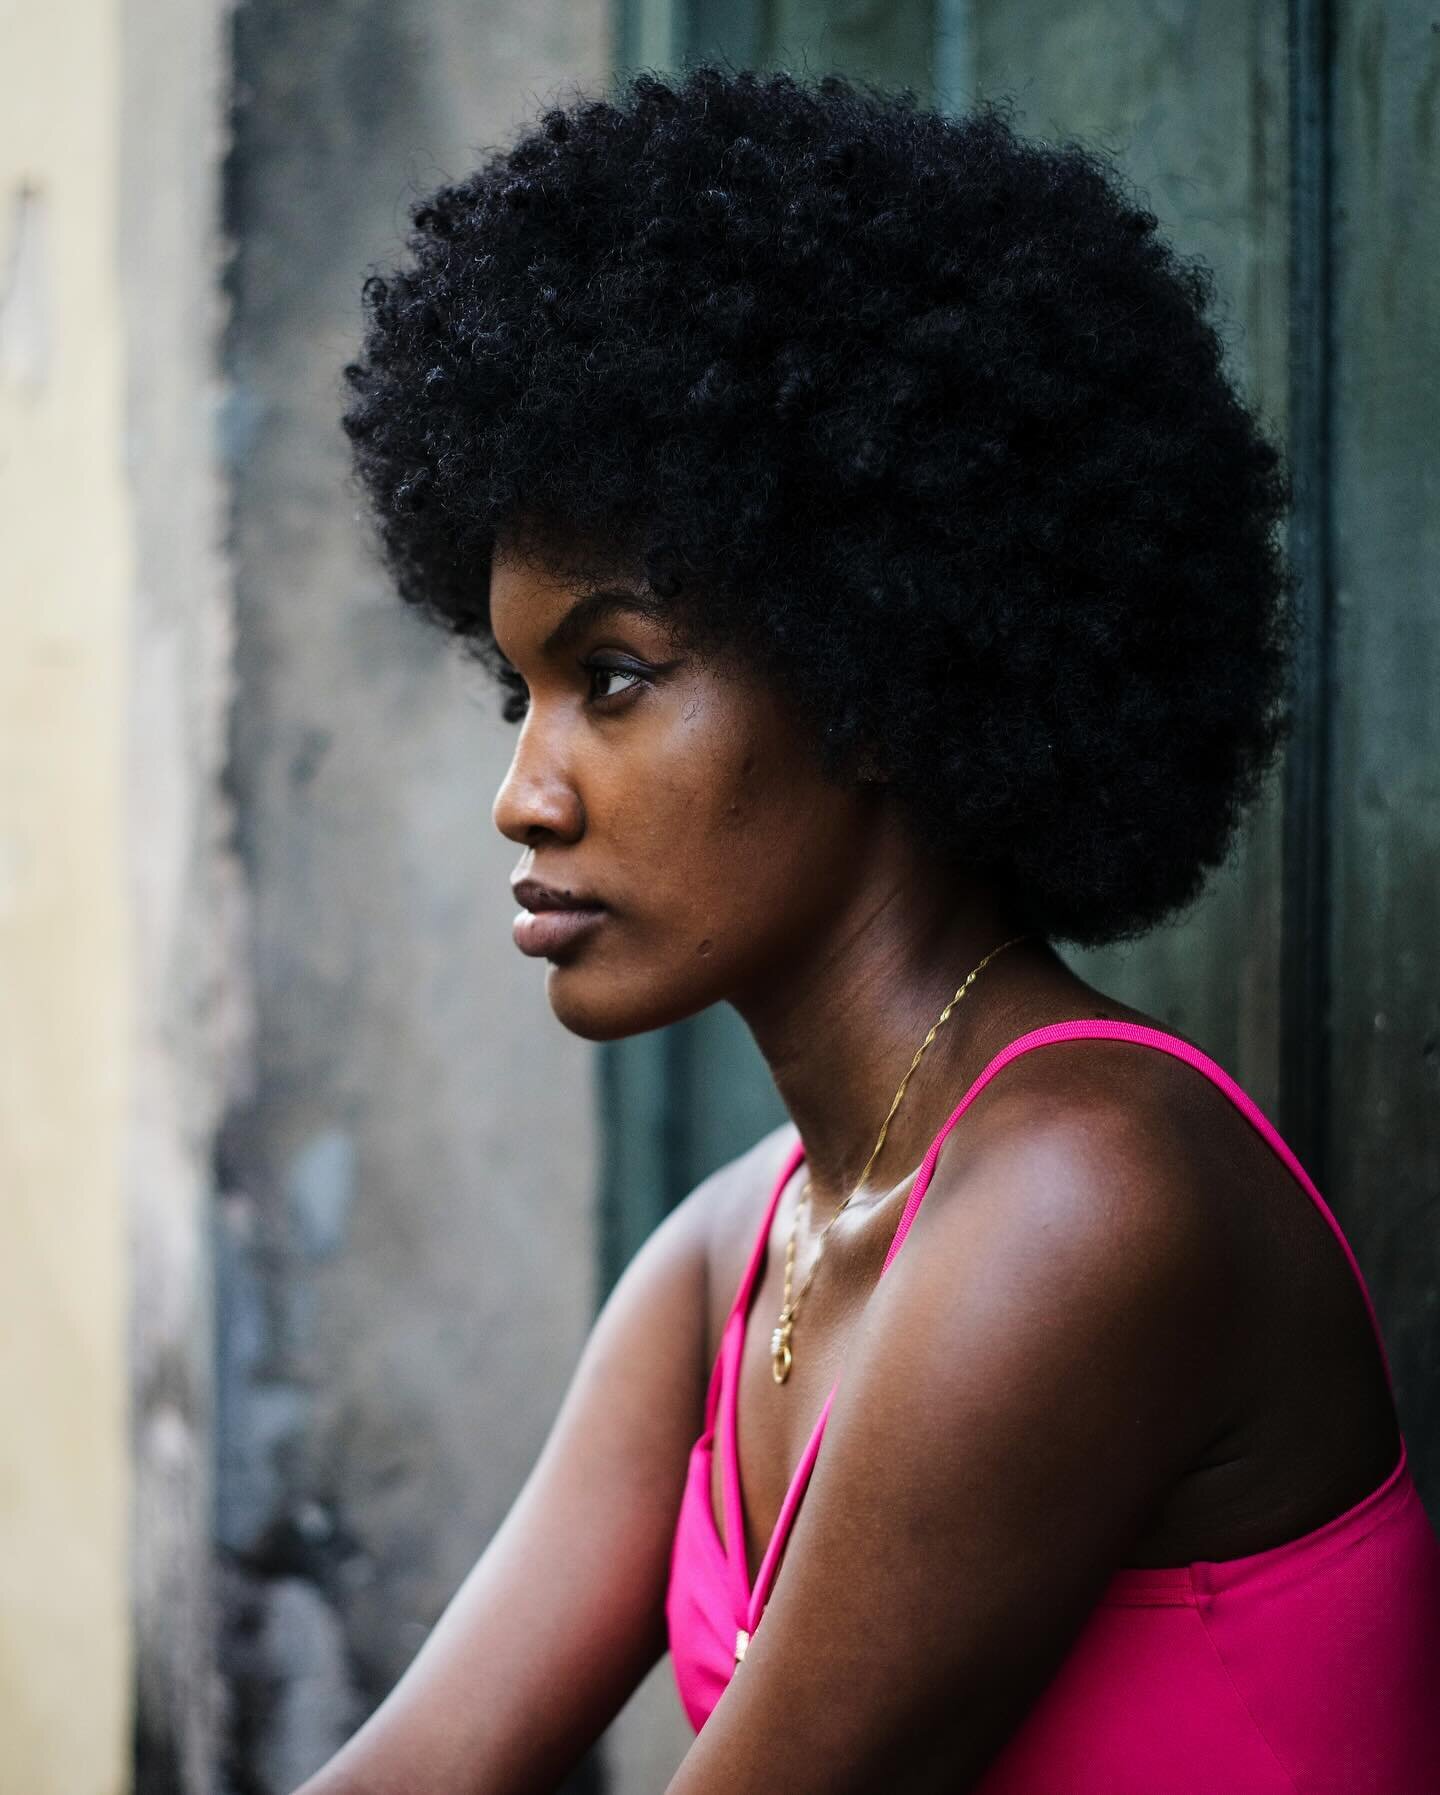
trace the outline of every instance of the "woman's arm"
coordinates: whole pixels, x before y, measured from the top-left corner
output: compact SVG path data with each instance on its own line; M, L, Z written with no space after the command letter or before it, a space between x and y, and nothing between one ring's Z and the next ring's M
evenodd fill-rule
M674 1527L691 1448L702 1427L706 1380L707 1259L712 1218L776 1156L774 1134L699 1186L661 1224L626 1269L590 1334L566 1398L536 1465L508 1515L394 1690L348 1743L295 1795L528 1795L553 1790L613 1718L665 1648L664 1597Z
M1175 1482L1222 1429L1243 1369L1237 1347L1235 1276L1204 1169L1167 1127L1111 1108L1067 1113L1055 1102L1020 1135L936 1170L936 1185L852 1336L822 1448L765 1612L733 1677L666 1793L679 1795L957 1795L972 1789L1061 1663L1103 1589Z

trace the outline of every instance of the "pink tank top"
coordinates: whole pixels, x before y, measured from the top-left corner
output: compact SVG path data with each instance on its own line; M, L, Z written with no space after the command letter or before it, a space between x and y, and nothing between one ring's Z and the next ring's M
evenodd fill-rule
M1398 1461L1384 1481L1347 1511L1298 1538L1241 1558L1116 1571L1055 1676L975 1788L986 1795L1440 1795L1440 1544L1412 1480L1403 1437ZM698 1731L717 1704L760 1620L821 1442L835 1389L828 1395L788 1489L753 1588L749 1587L736 1441L737 1375L749 1309L781 1192L805 1155L798 1143L780 1172L723 1333L674 1535L666 1611L674 1672L685 1713ZM1356 1277L1390 1378L1383 1336L1355 1256L1322 1196L1264 1114L1216 1062L1171 1034L1123 1021L1081 1020L1040 1027L1006 1046L983 1070L932 1141L901 1214L881 1274L897 1255L922 1203L947 1134L990 1080L1018 1054L1077 1037L1122 1040L1169 1052L1195 1067L1225 1093L1299 1181L1332 1229ZM722 1465L724 1544L711 1505L711 1456L718 1442Z

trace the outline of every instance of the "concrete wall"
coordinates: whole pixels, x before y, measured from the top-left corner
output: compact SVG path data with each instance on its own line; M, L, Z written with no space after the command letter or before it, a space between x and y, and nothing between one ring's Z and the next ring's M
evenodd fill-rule
M212 1790L224 1714L215 1653L216 1608L211 1550L214 1320L211 1232L215 1133L227 1103L247 1086L252 1025L243 954L245 908L223 775L232 690L233 618L226 539L228 498L217 442L223 398L219 367L223 324L221 190L229 84L228 10L222 0L124 0L116 10L121 36L121 105L112 171L118 206L117 260L126 366L125 458L136 548L127 661L129 740L127 841L136 1009L131 1047L134 1075L125 1171L131 1238L130 1332L135 1785L140 1795L195 1795Z
M460 0L251 0L237 15L235 143L228 178L232 316L227 357L239 659L231 770L254 920L248 953L257 1017L253 1095L230 1114L220 1149L218 1509L226 1610L224 1653L236 1787L284 1795L330 1755L393 1685L497 1526L533 1463L579 1353L593 1311L596 1149L591 1047L560 1029L543 998L543 970L514 951L507 879L518 852L494 832L488 812L514 740L488 690L395 597L372 555L348 482L341 368L358 344L362 277L400 252L407 200L468 166L561 83L604 81L608 19L603 3L475 6Z

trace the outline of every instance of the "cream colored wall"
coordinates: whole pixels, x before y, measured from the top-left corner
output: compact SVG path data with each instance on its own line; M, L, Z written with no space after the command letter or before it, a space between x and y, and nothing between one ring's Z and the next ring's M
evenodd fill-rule
M126 657L132 548L123 477L123 371L114 246L118 72L117 11L103 0L6 0L0 7L0 1317L0 1793L10 1795L109 1795L128 1787L127 1397L122 1169L130 1075L124 858Z

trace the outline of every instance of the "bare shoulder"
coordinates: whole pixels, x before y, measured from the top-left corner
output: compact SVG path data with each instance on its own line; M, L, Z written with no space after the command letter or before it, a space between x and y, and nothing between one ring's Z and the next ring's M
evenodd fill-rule
M758 1226L760 1209L786 1156L799 1136L789 1120L764 1135L749 1148L709 1173L674 1206L648 1239L646 1246L665 1244L665 1251L703 1259L708 1265L717 1246L722 1254L734 1247L733 1230L745 1228L747 1216Z
M980 1262L1004 1312L1023 1333L1041 1310L1076 1332L1097 1324L1130 1332L1156 1366L1170 1366L1169 1398L1184 1403L1192 1424L1180 1454L1199 1453L1229 1422L1244 1343L1233 1297L1243 1191L1236 1160L1258 1149L1257 1166L1270 1156L1231 1102L1195 1069L1173 1055L1122 1041L1091 1038L1049 1045L1009 1063L947 1138L915 1226L917 1252L900 1255L906 1282L928 1283L937 1305L946 1302L942 1267Z
M784 1163L800 1138L793 1122L787 1120L762 1136L745 1151L715 1170L690 1193L684 1204L693 1207L695 1225L704 1242L709 1313L716 1326L727 1311L744 1270L766 1204ZM709 1343L711 1357L717 1341Z
M1170 1053L1123 1040L1090 1037L1047 1044L1010 1062L977 1099L946 1145L964 1146L939 1157L935 1177L936 1212L948 1207L947 1193L1038 1206L1082 1229L1088 1223L1109 1234L1122 1218L1158 1243L1166 1237L1195 1244L1215 1230L1217 1173L1241 1145L1260 1149L1255 1163L1265 1162L1268 1152L1227 1096L1190 1064ZM1155 1020L1129 1010L1121 1018L1160 1028Z
M1212 1147L1205 1104L1194 1104L1196 1073L1167 1055L1145 1054L1146 1061L1169 1060L1165 1067L1137 1063L1137 1049L1118 1041L1092 1041L1095 1054L1084 1062L1059 1056L1048 1066L1014 1066L1017 1076L952 1155L942 1151L924 1207L938 1215L963 1208L989 1216L989 1223L1007 1231L1043 1228L1052 1247L1061 1239L1090 1247L1120 1274L1134 1274L1141 1246L1157 1265L1177 1259L1200 1275L1215 1257L1206 1247L1214 1238L1214 1188L1210 1174Z
M979 1097L969 1117L968 1138L988 1153L1042 1160L1058 1152L1069 1163L1083 1165L1097 1158L1107 1168L1123 1161L1149 1184L1159 1178L1178 1204L1186 1189L1195 1194L1208 1187L1217 1158L1233 1158L1235 1147L1253 1148L1252 1163L1265 1164L1269 1153L1229 1097L1198 1069L1173 1053L1123 1039L1081 1037L1026 1052L1008 1064ZM1107 1002L1103 1019L1130 1022L1163 1032L1204 1054L1202 1045L1143 1012Z
M591 1336L594 1347L604 1349L612 1340L626 1342L634 1332L652 1336L658 1325L673 1340L685 1339L692 1349L680 1357L693 1371L696 1381L687 1387L686 1402L701 1403L718 1342L714 1335L729 1305L773 1181L798 1136L793 1124L787 1122L766 1134L743 1153L714 1170L676 1204L640 1246L612 1290Z

